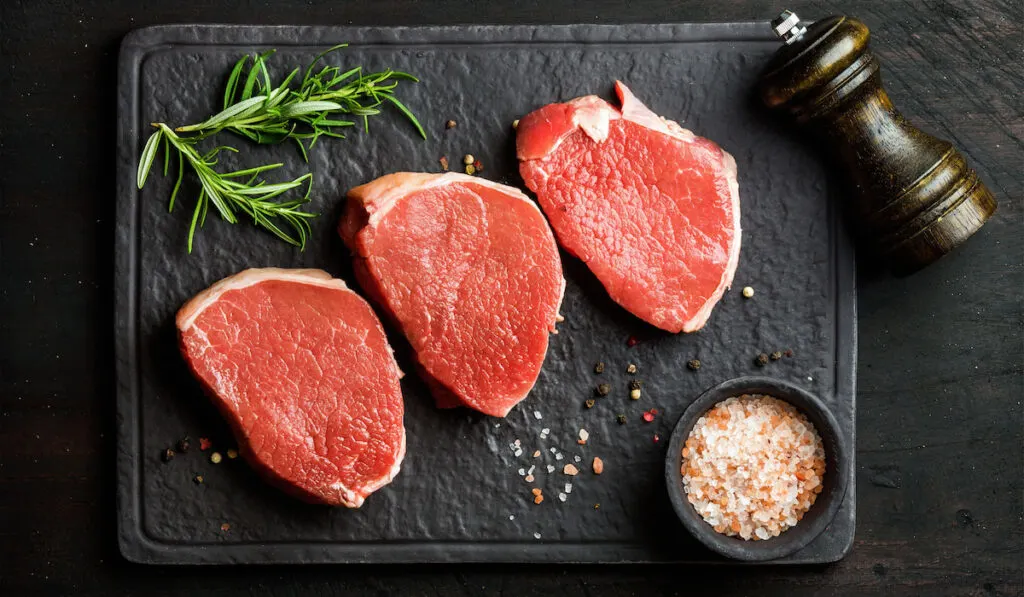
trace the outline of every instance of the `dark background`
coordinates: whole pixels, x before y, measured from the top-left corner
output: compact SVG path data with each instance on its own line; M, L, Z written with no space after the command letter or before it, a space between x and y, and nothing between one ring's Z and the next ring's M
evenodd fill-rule
M780 595L1021 595L1024 560L1024 447L1022 441L1024 290L1024 140L1024 34L1021 2L820 2L733 1L697 2L535 0L476 2L389 0L370 2L133 2L129 0L66 2L7 0L0 7L0 248L0 346L0 593L15 595L330 595L662 595L743 594ZM112 279L116 59L119 40L132 28L161 23L208 22L385 25L440 23L573 23L767 20L785 6L810 19L837 12L856 16L868 24L893 102L920 127L956 143L1001 202L998 213L967 246L925 271L902 281L866 270L861 277L858 418L858 534L851 555L833 566L804 568L565 566L163 568L128 565L118 555L114 535Z

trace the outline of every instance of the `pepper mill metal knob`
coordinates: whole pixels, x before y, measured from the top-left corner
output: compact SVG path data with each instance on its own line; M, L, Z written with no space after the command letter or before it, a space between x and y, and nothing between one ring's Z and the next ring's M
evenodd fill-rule
M848 214L864 244L869 245L896 275L907 275L933 262L972 236L996 210L996 200L951 143L931 136L912 126L895 108L881 84L878 62L868 49L869 31L861 21L843 16L833 16L808 25L787 10L772 22L773 30L787 44L778 50L764 70L758 87L761 98L767 107L787 113L804 128L809 130L842 171L850 195Z

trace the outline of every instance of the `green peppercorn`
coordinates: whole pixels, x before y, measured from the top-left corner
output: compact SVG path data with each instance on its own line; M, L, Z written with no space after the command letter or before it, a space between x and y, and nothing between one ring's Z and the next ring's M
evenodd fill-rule
M698 359L693 359L687 362L687 367L692 371L698 371L701 367L701 361Z

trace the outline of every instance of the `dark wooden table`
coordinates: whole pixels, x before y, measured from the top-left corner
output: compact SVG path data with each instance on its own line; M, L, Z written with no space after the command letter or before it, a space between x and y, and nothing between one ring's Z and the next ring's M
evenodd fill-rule
M1024 38L1020 1L936 2L822 2L747 0L701 2L530 0L481 2L382 0L371 2L162 2L5 0L0 7L0 173L2 284L0 295L0 594L23 595L562 595L1022 595L1024 462L1022 435L1024 292L1024 107ZM195 569L132 566L121 560L114 541L112 279L116 55L121 38L132 28L161 23L198 22L355 24L643 22L769 19L785 6L810 19L836 12L854 15L869 24L892 99L918 125L959 145L1000 200L999 212L969 245L913 278L899 280L865 271L861 277L858 451L858 534L852 553L837 565L818 568L532 567L438 566Z

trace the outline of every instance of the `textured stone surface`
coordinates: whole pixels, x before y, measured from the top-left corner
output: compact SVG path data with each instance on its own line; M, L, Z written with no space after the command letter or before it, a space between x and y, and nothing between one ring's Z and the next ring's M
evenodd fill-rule
M774 48L763 25L670 26L383 29L174 27L141 31L127 40L121 61L117 269L119 393L119 500L122 552L133 560L156 562L460 561L709 561L715 559L687 535L668 507L661 475L668 430L691 399L713 383L752 372L756 353L792 347L796 355L759 370L819 392L853 441L855 328L852 256L826 200L826 178L817 160L758 109L750 92L761 64ZM197 451L161 464L160 450L184 435L208 436L225 448L231 436L177 354L172 316L182 303L215 280L251 266L319 267L352 282L349 259L335 231L344 190L393 170L436 171L442 154L455 164L468 152L485 163L484 177L518 186L511 121L542 104L593 92L610 99L614 79L621 78L655 111L722 145L738 162L744 236L736 280L700 333L678 336L660 332L615 306L581 262L564 257L567 288L559 329L534 392L503 421L460 410L437 411L421 381L411 374L403 380L409 450L401 475L356 512L304 505L267 486L239 460L212 465ZM370 121L370 134L355 130L346 140L328 140L313 150L310 165L317 179L311 208L320 212L308 249L301 253L245 223L230 226L211 215L192 255L185 254L188 209L166 214L166 200L172 181L156 177L141 194L133 189L134 164L151 121L193 122L214 110L227 71L242 51L278 47L277 74L304 63L322 48L344 40L358 44L333 58L347 65L408 70L424 80L398 92L429 130L425 142L392 110ZM853 491L830 530L789 561L827 561L839 558L853 539ZM306 168L292 146L257 148L233 139L243 149L240 165L280 159L292 175ZM549 463L561 469L549 447L583 463L564 504L555 497L569 478L543 468ZM625 367L636 362L645 387L641 401L629 401ZM537 507L517 470L532 466L547 499ZM613 391L589 411L582 406L598 382L610 382ZM400 366L412 372L407 348L392 330ZM599 478L587 471L595 454L606 463ZM653 423L643 423L641 413L655 406L660 414ZM586 447L575 443L581 426L591 433ZM517 459L508 445L518 438L525 452ZM749 284L758 294L746 301L738 291ZM693 357L704 363L696 374L684 366ZM592 373L596 361L607 363L603 376ZM196 472L206 476L202 487L190 482ZM454 130L443 129L448 118L459 122ZM642 341L628 348L631 334Z

